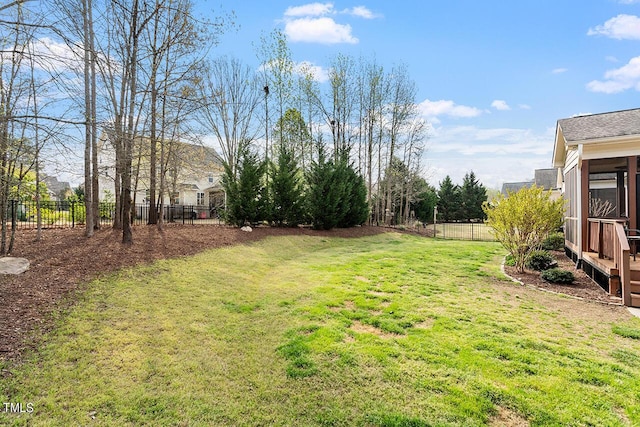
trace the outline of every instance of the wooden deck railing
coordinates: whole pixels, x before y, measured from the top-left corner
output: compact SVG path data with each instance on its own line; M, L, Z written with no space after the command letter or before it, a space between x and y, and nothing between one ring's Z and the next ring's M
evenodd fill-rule
M624 230L625 220L590 218L588 220L588 251L593 252L597 252L599 258L607 258L613 260L614 264L619 271L622 294L622 301L624 305L631 306L630 275L630 247Z

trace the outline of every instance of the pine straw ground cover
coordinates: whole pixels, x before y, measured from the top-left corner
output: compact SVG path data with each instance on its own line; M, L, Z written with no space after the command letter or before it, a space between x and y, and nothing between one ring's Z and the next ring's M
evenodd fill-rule
M640 322L622 307L591 303L520 286L504 278L499 267L504 251L495 243L441 241L397 233L373 234L351 239L305 232L251 240L171 260L161 260L99 276L75 294L74 303L58 315L53 326L20 362L5 362L0 394L2 402L30 403L34 412L19 414L0 412L0 424L29 425L359 425L368 426L493 425L640 425Z

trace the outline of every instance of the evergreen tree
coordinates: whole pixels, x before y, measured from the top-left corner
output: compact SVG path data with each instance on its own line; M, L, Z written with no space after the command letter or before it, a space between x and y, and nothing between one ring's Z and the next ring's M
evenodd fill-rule
M318 159L312 163L308 176L307 181L309 188L307 200L310 220L314 229L322 229L326 230L331 229L337 226L338 222L337 218L340 204L344 190L344 182L335 182L335 169L334 165L331 161L327 161L324 151L320 148Z
M354 169L348 162L348 156L341 156L336 167L336 180L342 180L345 184L344 201L341 203L342 211L340 215L338 226L346 228L361 225L367 221L369 214L369 206L367 200L367 193L365 181Z
M300 169L294 157L292 147L285 144L279 144L277 156L277 161L273 169L271 185L271 203L270 210L271 220L278 226L286 225L291 226L295 226L304 221L303 208L303 204L302 177Z
M265 219L265 208L266 202L265 191L263 183L264 181L265 163L260 161L255 153L253 153L247 148L241 149L241 160L239 167L237 179L234 179L233 171L230 165L224 164L223 186L227 195L226 221L238 226L242 226L248 223L255 223Z
M438 201L437 208L438 206L439 219L447 222L461 219L461 205L460 188L458 185L454 185L449 176L447 175L444 180L440 184L440 188L438 192Z
M485 188L477 179L473 171L465 175L460 193L462 204L462 219L466 221L478 220L482 220L486 218L485 213L482 208L483 204L487 199L487 193Z
M307 182L309 186L307 201L310 220L314 228L327 230L337 227L350 227L363 224L367 220L369 213L369 208L366 198L366 187L363 178L359 176L348 162L348 157L340 154L336 162L327 161L323 150L321 148L317 162L312 163Z
M433 221L434 208L438 202L438 197L435 189L426 182L423 178L419 178L416 183L416 192L415 201L411 203L411 207L414 212L416 218L421 222L425 223Z

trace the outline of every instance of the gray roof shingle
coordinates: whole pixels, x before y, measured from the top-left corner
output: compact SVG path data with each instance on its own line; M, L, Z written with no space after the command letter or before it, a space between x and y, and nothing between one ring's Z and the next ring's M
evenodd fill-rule
M582 141L594 139L616 137L631 135L640 135L640 109L627 110L575 117L559 120L558 125L561 129L564 137L567 142L572 141Z

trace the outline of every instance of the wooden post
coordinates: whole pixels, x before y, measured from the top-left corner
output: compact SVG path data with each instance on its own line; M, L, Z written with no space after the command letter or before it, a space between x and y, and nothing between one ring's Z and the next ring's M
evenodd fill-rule
M621 287L620 278L620 272L618 269L612 268L611 270L610 268L609 289L609 295L614 296L618 296L618 292L619 292Z
M638 165L637 156L628 156L628 170L627 177L628 181L627 185L628 191L628 209L627 216L629 219L629 228L636 229L638 228L637 220L638 216L637 207L637 171Z
M582 160L580 172L581 172L580 180L581 190L581 197L579 211L580 209L580 225L582 232L581 251L589 251L588 234L589 225L588 227L589 207L589 160Z
M616 216L619 217L629 216L628 210L625 206L626 202L626 192L624 178L624 171L618 171L616 174Z

